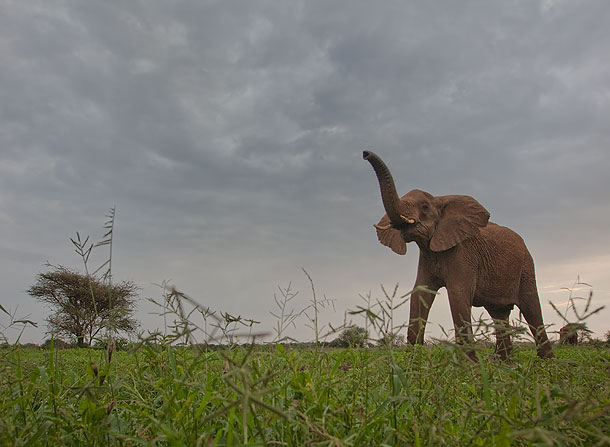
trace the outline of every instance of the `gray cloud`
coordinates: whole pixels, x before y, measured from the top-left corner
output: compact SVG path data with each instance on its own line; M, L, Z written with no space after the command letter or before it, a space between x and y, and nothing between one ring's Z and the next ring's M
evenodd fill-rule
M373 148L389 163L402 193L416 187L438 194L472 194L491 211L492 219L522 233L537 261L543 303L560 287L571 285L577 275L593 284L599 303L610 301L610 285L606 276L609 246L607 241L610 83L608 9L603 0L439 3L295 2L284 4L250 2L237 6L222 2L51 3L31 0L3 1L0 28L0 210L4 306L23 310L41 322L46 314L24 293L45 261L78 266L68 239L76 230L98 234L107 208L117 204L116 276L141 283L144 295L160 294L151 284L169 278L213 307L250 314L267 322L276 285L294 280L304 299L309 286L299 268L308 267L320 289L337 300L338 311L327 318L341 320L343 311L359 302L358 294L398 281L407 289L415 276L416 246L403 258L395 257L377 243L370 226L382 212L374 177L360 155L363 148ZM448 326L450 321L439 297L431 318ZM144 303L141 317L150 328L157 324ZM600 319L591 323L599 333L604 327ZM544 314L553 322L552 310L547 306Z

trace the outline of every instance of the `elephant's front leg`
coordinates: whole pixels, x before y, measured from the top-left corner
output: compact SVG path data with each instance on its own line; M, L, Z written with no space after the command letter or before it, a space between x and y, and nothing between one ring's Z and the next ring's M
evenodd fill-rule
M435 298L437 289L431 289L427 286L422 285L422 289L415 292L411 295L410 308L410 314L407 338L409 344L423 344L425 329L430 308ZM418 288L417 283L415 288Z
M476 356L472 347L474 341L473 337L471 317L472 288L461 285L456 286L448 286L447 289L452 317L455 330L456 344L467 345L466 354L474 361L476 361Z
M420 262L416 282L414 288L415 291L411 294L409 324L407 334L407 340L409 344L423 344L426 325L431 306L436 296L436 293L441 286L429 272L428 264L420 258Z

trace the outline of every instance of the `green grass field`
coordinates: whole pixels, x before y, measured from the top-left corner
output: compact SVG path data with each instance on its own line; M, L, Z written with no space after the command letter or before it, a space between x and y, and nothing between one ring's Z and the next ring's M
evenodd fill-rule
M370 446L393 445L435 446L524 446L535 445L578 446L610 445L610 349L601 343L597 346L555 347L557 359L540 361L530 347L518 347L510 363L501 363L493 359L490 351L480 351L478 364L463 360L461 352L449 344L406 349L299 349L277 346L240 347L232 350L201 352L188 348L142 345L136 352L115 351L109 364L105 350L79 349L61 351L14 348L0 349L0 445L22 446L136 446L257 445L280 446Z

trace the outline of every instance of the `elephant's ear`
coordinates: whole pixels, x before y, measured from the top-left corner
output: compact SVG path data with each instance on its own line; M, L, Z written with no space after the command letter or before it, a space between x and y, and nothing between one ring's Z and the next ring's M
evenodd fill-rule
M407 248L406 242L403 239L400 231L390 226L389 228L385 229L376 228L378 238L380 242L384 245L389 247L396 253L400 255L406 254ZM377 225L379 227L387 227L390 225L390 220L386 213Z
M478 234L480 228L486 226L490 216L488 211L472 197L459 195L444 196L437 197L441 203L441 215L430 243L430 249L436 252L448 250L467 239Z

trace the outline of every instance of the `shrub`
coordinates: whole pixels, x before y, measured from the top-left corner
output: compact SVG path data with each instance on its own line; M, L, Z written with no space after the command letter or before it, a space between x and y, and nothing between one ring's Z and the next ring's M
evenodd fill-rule
M363 347L367 346L368 335L368 331L364 328L357 326L352 326L343 330L339 337L332 342L331 341L331 345L337 347Z
M43 344L40 346L42 349L49 349L52 347L56 349L71 349L75 347L73 344L65 342L64 340L55 338L55 339L50 338L46 340L45 340Z

